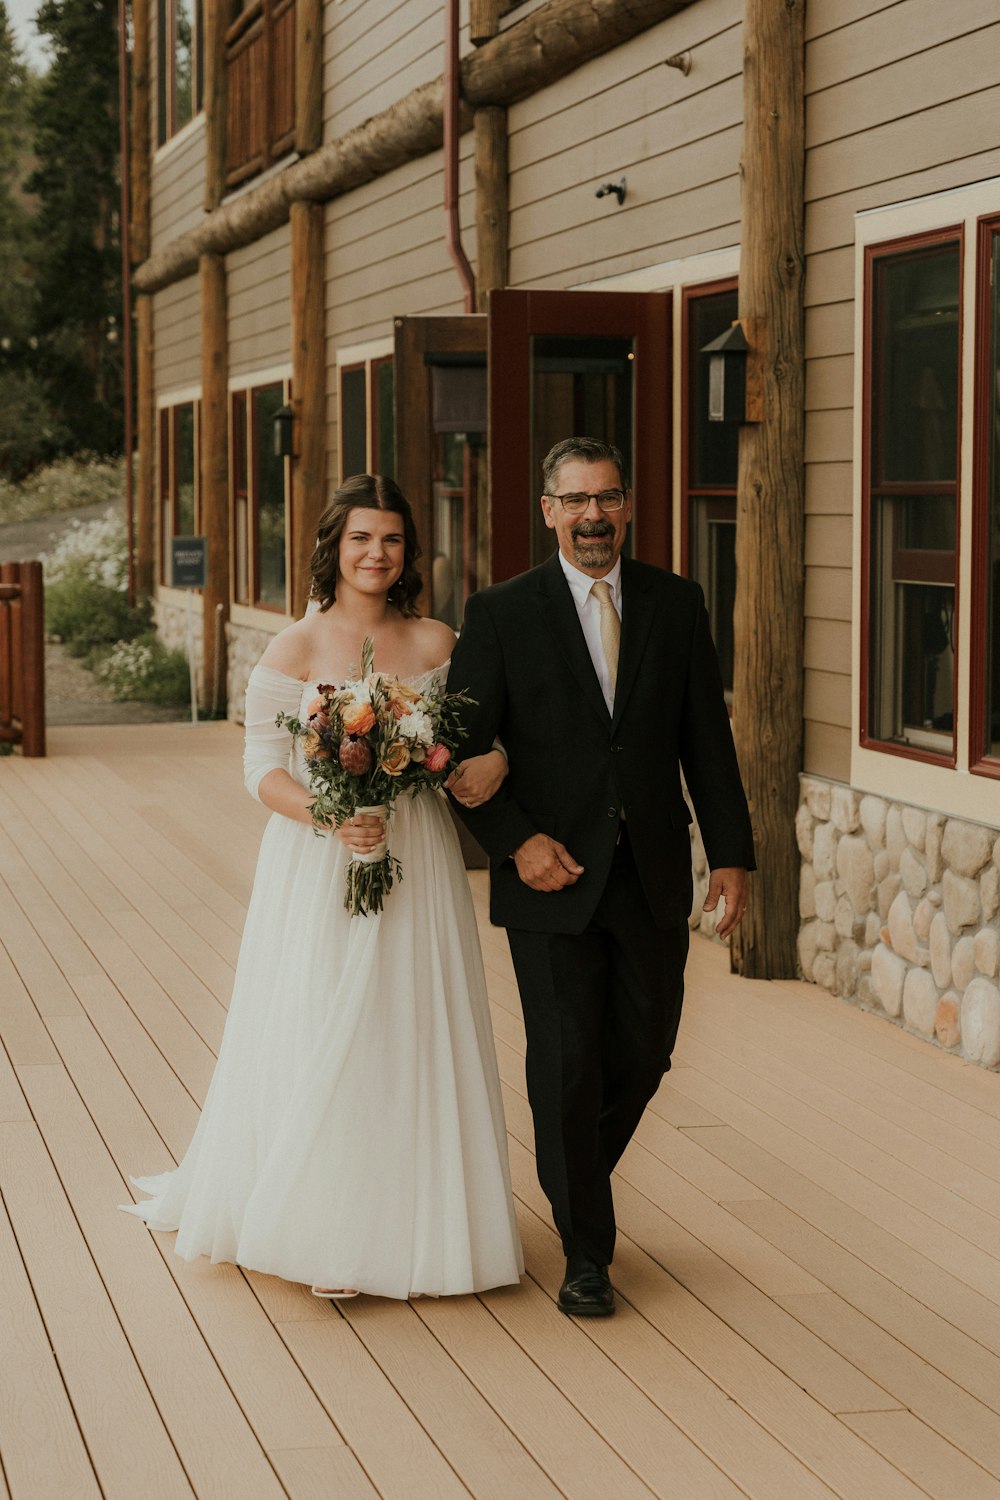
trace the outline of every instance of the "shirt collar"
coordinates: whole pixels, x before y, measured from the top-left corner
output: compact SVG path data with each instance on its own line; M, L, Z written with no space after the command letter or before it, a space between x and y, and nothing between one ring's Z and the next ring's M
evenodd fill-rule
M601 580L597 580L568 562L560 550L558 554L560 564L571 590L578 610L583 608L595 582L600 581L610 584L612 600L620 612L621 556L617 558L613 568Z

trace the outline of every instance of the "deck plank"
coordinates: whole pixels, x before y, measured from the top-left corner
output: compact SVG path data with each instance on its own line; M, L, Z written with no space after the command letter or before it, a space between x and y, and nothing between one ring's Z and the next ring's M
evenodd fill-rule
M524 1028L505 935L488 924L486 875L469 877L480 925L509 1131L512 1173L528 1270L522 1288L404 1305L370 1297L337 1307L273 1276L176 1258L172 1240L117 1212L128 1174L168 1168L186 1149L214 1063L266 810L244 795L240 778L241 734L231 724L54 729L47 761L6 760L0 780L0 1251L5 1362L0 1367L0 1500L179 1495L188 1500L504 1500L640 1496L717 1500L1000 1500L1000 1080L806 984L744 982L729 975L720 945L693 941L679 1051L616 1174L618 1316L588 1323L563 1317L554 1303L565 1263L535 1171L524 1079Z

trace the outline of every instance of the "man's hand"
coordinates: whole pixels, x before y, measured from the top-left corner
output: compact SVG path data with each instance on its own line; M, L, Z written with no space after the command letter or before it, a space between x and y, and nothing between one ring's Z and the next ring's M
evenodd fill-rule
M561 843L542 833L538 833L529 838L518 848L513 857L521 880L531 888L540 891L557 891L575 883L585 870L572 857Z
M724 915L715 928L716 935L722 938L729 936L739 924L745 912L749 890L748 872L742 867L723 867L711 871L708 892L703 907L706 912L715 910L721 897L724 902Z

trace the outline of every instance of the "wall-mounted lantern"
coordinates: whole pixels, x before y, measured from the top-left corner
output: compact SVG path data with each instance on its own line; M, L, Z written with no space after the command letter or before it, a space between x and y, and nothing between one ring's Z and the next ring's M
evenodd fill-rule
M748 345L741 323L735 322L723 333L703 347L700 352L709 358L708 407L708 420L716 422L743 422L747 421L746 406L746 372Z
M626 179L623 175L617 183L613 182L605 182L596 190L595 195L598 199L613 195L620 206L624 203L626 194Z
M294 413L291 404L285 404L276 410L273 417L274 433L274 452L276 457L294 457Z

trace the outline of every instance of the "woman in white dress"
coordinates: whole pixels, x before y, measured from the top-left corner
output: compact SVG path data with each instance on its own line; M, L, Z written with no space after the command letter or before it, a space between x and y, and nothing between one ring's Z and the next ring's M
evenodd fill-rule
M377 672L420 688L445 677L454 635L447 625L416 615L418 549L409 505L391 480L362 474L344 482L322 518L312 565L315 608L275 637L250 677L247 693L245 776L248 789L274 813L265 830L220 1055L192 1143L176 1172L135 1181L152 1198L127 1208L154 1229L177 1229L176 1252L190 1260L202 1255L312 1285L317 1295L375 1294L397 1298L471 1292L518 1281L523 1265L510 1187L505 1128L478 933L457 837L443 792L398 799L390 819L390 847L405 871L378 915L353 917L343 908L346 860L380 841L382 822L360 817L336 832L316 836L308 809L311 797L301 756L275 718L280 711L300 716L320 683L343 682L371 636ZM472 805L491 795L505 773L506 759L497 751L464 763L454 790Z

